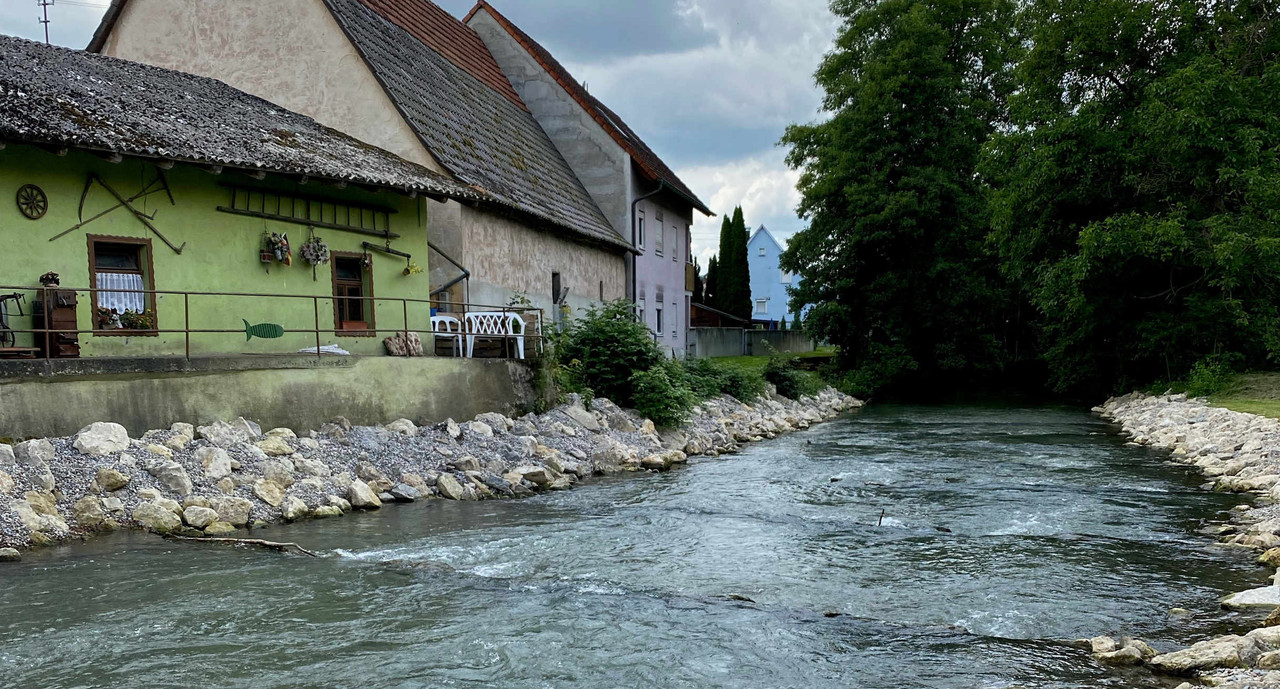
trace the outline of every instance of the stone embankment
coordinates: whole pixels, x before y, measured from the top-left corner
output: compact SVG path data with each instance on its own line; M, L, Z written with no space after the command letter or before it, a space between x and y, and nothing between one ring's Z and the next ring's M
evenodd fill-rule
M665 471L695 455L712 456L737 450L742 443L755 442L826 420L863 403L830 389L795 402L770 393L748 405L726 396L702 403L682 429L659 432L651 422L600 398L585 407L577 397L547 413L512 419L496 413L482 414L469 422L420 426L405 418L377 427L354 427L341 418L303 435L285 427L265 431L244 418L197 427L184 422L131 439L122 425L94 422L72 437L29 440L12 446L0 444L0 560L20 559L19 548L50 544L124 526L189 536L229 536L247 528L303 519L337 517L354 510L375 510L386 504L427 499L470 500L522 497L545 491L567 489L586 477L628 471Z
M1136 393L1109 400L1093 411L1119 425L1132 443L1169 451L1172 461L1196 467L1208 480L1204 487L1215 491L1251 494L1248 502L1235 507L1233 523L1209 528L1225 546L1260 550L1259 563L1273 570L1280 565L1280 420L1213 407L1200 400L1180 395L1153 396ZM1197 677L1208 685L1240 689L1280 689L1280 572L1276 573L1273 584L1227 597L1222 603L1226 608L1272 610L1260 627L1238 635L1227 635L1199 642L1187 648L1159 654L1141 641L1100 637L1090 641L1095 657L1108 664L1145 665L1162 674ZM1190 689L1193 685L1187 682L1178 689Z

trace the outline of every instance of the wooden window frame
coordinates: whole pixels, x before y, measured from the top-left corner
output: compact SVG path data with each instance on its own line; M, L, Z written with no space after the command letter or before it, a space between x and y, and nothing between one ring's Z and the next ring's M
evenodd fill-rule
M158 304L154 293L155 287L154 281L155 275L152 245L150 238L90 234L86 236L89 259L90 305L90 328L94 337L125 337L134 336L159 337ZM95 246L98 243L133 245L141 247L145 255L145 269L141 269L144 282L144 300L152 314L154 326L152 330L118 329L102 329L98 327L98 299L96 257ZM106 272L123 272L121 271L102 271Z
M376 313L374 280L372 267L366 268L361 263L361 270L364 277L362 281L362 288L367 288L368 294L362 295L362 299L366 306L366 330L344 330L341 325L339 302L341 298L338 293L339 280L337 274L338 259L354 259L363 262L365 254L357 252L343 252L333 251L331 255L331 295L333 306L335 336L344 337L376 337L377 333L375 317Z

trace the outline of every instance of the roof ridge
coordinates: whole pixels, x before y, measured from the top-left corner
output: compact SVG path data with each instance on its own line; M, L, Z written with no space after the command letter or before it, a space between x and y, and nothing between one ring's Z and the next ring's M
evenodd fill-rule
M713 215L709 209L615 112L584 89L547 49L508 19L486 0L478 0L466 17L467 22L482 9L489 13L494 19L579 105L599 125L625 150L646 175L653 179L665 181L672 190L684 197L697 209L708 215Z
M464 22L458 19L430 0L359 0L363 5L379 16L404 30L425 46L523 109L529 110L478 33Z

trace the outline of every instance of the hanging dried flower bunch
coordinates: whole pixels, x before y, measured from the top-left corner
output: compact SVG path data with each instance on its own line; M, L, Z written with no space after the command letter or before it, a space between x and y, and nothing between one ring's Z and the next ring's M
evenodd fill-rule
M313 236L300 246L300 255L305 262L313 266L328 264L330 260L330 251L328 245L319 236Z

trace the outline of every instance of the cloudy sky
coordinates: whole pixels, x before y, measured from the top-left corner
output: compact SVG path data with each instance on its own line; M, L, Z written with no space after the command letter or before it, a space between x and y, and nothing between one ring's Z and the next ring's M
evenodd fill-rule
M820 97L811 76L834 36L836 25L825 0L491 0L492 4L551 51L590 91L622 116L713 210L724 214L741 204L749 226L764 224L784 238L803 226L793 211L799 199L794 187L797 174L787 169L776 143L787 123L817 119ZM103 0L59 0L49 9L51 42L81 48L87 43L107 3ZM0 0L0 33L43 39L36 0ZM696 217L693 248L704 264L717 244L720 219ZM459 18L469 10L474 0L435 0Z

